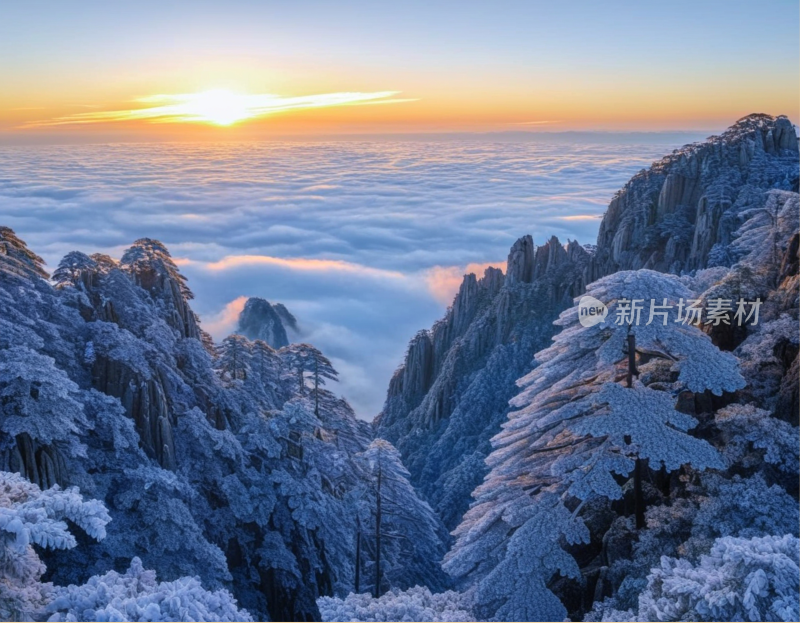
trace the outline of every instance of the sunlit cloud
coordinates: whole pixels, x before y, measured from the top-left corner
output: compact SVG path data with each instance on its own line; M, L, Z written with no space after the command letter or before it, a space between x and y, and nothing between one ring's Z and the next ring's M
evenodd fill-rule
M598 220L603 216L600 214L578 214L574 215L561 216L559 220L572 221Z
M231 255L214 262L203 263L183 258L176 259L175 263L180 266L201 264L204 269L216 272L229 270L241 267L264 265L303 271L324 272L338 272L355 273L383 278L406 279L405 275L401 272L375 268L341 260L316 259L312 258L283 258L264 255Z
M515 122L511 125L542 125L557 124L562 122L558 120L533 120L535 121L531 121Z
M233 332L238 322L239 315L241 314L248 299L246 296L240 296L225 305L221 311L216 314L207 317L203 319L202 324L203 328L213 336L216 340L220 341Z
M473 272L480 279L488 267L495 267L505 271L506 261L487 263L471 263L466 266L434 266L426 271L425 280L430 294L438 301L446 305L451 304L455 295L458 291L465 275Z
M359 92L342 92L291 97L287 97L271 94L243 94L225 90L212 90L204 92L185 94L162 94L145 97L133 100L141 106L128 109L85 112L29 123L24 127L36 127L141 121L152 123L200 123L225 126L274 114L297 110L359 105L392 104L416 101L408 98L395 98L399 91Z

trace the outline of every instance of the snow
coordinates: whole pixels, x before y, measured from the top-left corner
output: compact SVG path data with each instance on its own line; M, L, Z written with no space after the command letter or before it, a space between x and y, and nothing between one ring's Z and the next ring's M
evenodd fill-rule
M797 621L800 617L797 595L800 590L800 576L799 561L800 541L795 535L788 534L783 536L770 536L745 539L726 537L717 540L708 555L702 556L698 564L666 557L662 558L660 567L653 569L648 578L648 586L639 599L639 620L663 621L684 620L688 615L702 620L777 621Z
M350 594L344 599L328 597L319 597L318 602L323 621L397 621L440 622L461 621L466 622L475 621L470 611L468 599L456 592L432 593L428 588L416 586L405 591L395 589L376 599L367 594Z

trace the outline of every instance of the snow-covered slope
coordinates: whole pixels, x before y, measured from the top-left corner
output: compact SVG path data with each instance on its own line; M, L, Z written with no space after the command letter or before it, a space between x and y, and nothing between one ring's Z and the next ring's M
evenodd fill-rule
M187 577L199 577L207 590L227 589L255 619L304 620L319 617L315 599L321 595L347 595L354 587L359 519L365 535L374 530L375 510L369 499L376 480L366 451L372 439L370 427L356 418L346 402L313 382L295 360L261 341L235 340L235 352L221 357L200 323L190 306L191 292L164 245L152 239L138 240L119 260L70 252L48 283L41 261L10 229L0 228L0 471L17 472L41 488L77 486L83 496L103 502L111 518L103 540L41 553L51 580L62 586L87 582L115 585L130 566L154 570L166 588L198 594L197 607L216 596L198 591ZM438 563L444 553L439 518L428 509L430 520L417 531L410 547L387 547L382 553L383 588L407 588L423 581L435 587L445 584ZM374 539L365 537L361 553L365 589L375 580L366 573L375 557ZM60 595L66 609L96 593L89 587ZM402 503L406 508L428 508L406 481ZM26 542L20 549L26 557L35 556ZM0 518L10 512L0 503ZM32 563L37 578L44 569Z

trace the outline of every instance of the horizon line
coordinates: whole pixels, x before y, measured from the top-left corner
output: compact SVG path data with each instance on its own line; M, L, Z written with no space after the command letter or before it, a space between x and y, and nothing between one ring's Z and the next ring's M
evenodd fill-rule
M609 138L622 137L661 137L694 136L708 138L725 130L721 129L629 130L601 129L546 130L448 130L404 132L322 132L310 134L296 133L246 138L239 136L195 137L165 137L119 134L112 133L105 139L98 136L64 134L34 135L0 131L0 147L9 146L88 145L143 144L222 143L316 142L377 140L390 140L473 139L479 138L488 139L496 138L532 140L581 136L593 136Z

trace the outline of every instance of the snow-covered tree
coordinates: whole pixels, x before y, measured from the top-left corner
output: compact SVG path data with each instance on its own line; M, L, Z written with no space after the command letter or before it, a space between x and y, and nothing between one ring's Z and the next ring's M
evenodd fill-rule
M0 226L0 271L27 278L47 278L48 274L44 268L44 260L29 249L23 240L18 238L13 230L4 226Z
M323 621L368 621L449 622L460 621L467 622L475 620L470 610L469 601L465 595L452 591L433 593L426 587L415 586L404 591L393 589L387 592L377 599L367 594L352 593L344 599L333 597L320 597L317 602Z
M281 393L280 374L281 376L281 360L277 352L263 340L256 340L252 343L251 350L251 366L254 378L270 399L277 402L279 393Z
M371 580L373 596L378 597L388 588L407 588L415 583L422 583L433 589L441 588L443 583L439 566L439 562L444 552L440 534L442 529L440 521L428 504L419 498L408 480L409 474L403 464L398 451L388 442L382 439L375 439L361 456L369 473L371 482L364 495L361 511L366 513L364 524L371 539L373 559L364 565L366 583Z
M103 504L95 500L84 501L76 488L62 490L56 486L44 491L19 475L0 471L0 620L33 620L41 615L52 594L52 585L40 582L46 569L33 547L62 549L73 548L78 543L70 532L66 521L72 522L94 539L100 540L106 536L106 526L111 519Z
M207 591L196 577L184 577L172 582L158 582L154 571L144 569L140 558L133 558L129 569L123 575L112 570L101 576L93 576L84 585L54 588L51 602L46 606L50 621L253 621L248 612L238 609L236 601L227 590Z
M638 540L632 543L629 556L612 556L603 580L607 587L613 588L613 596L596 607L602 614L593 618L614 617L608 610L628 610L637 606L639 596L647 585L647 577L651 569L658 566L663 555L695 560L708 553L717 539L726 536L747 538L798 533L800 529L800 514L796 500L777 485L769 486L760 474L746 479L738 476L728 479L719 473L707 472L689 486L680 497L675 497L658 506L651 507L646 514L647 528L638 532ZM634 530L632 518L619 517L608 532L607 538L611 540L630 538Z
M639 599L639 621L671 621L694 620L725 621L797 621L800 617L798 598L800 591L800 540L791 533L784 536L768 536L749 539L726 537L718 539L708 555L703 555L697 565L685 560L663 557L659 568L653 569L648 579L648 586Z
M56 367L53 359L38 353L24 346L17 346L3 351L0 363L0 448L5 451L7 468L12 468L45 488L60 482L60 456L85 456L85 446L78 441L78 434L86 430L87 423L79 397L79 388L62 370ZM40 448L48 449L41 453Z
M721 393L735 391L745 385L733 356L718 350L698 328L681 323L678 303L693 296L677 277L644 270L614 274L590 285L587 294L609 305L606 321L587 328L580 324L577 306L563 313L556 323L563 327L551 347L537 354L535 369L518 382L523 391L511 402L518 407L493 441L494 450L486 461L492 470L474 494L476 501L456 531L457 541L446 560L445 569L456 577L469 578L477 587L479 614L499 612L502 619L548 618L567 614L544 585L554 571L573 575L577 570L558 549L561 536L570 544L588 540L579 512L593 498L621 499L623 491L618 480L630 476L638 460L648 460L650 469L673 471L686 464L700 470L725 466L716 450L707 442L688 434L698 420L676 409L677 395L680 391ZM632 362L639 365L660 360L666 364L670 379L657 385L631 380L628 388L618 382L630 375ZM630 315L636 301L652 301L656 315L644 313L637 324ZM534 554L527 540L542 543ZM528 535L523 542L516 543L520 533Z
M338 381L338 373L333 367L329 359L322 354L319 350L308 344L303 343L299 344L292 344L281 349L279 353L286 365L297 375L299 390L302 394L306 387L307 378L313 382L313 394L315 402L315 413L319 414L319 407L321 387L325 385L327 380Z
M777 484L769 485L760 474L745 479L737 475L730 479L726 479L717 474L703 475L702 490L692 491L691 503L698 508L692 517L690 538L677 549L680 554L687 555L707 553L716 538L730 536L747 538L790 533L800 533L800 512L796 500Z
M724 447L723 452L729 463L745 468L767 464L774 466L778 470L793 477L800 473L800 445L798 441L797 429L786 422L771 417L769 412L751 405L734 404L718 411L715 415L715 422L723 433Z
M186 279L180 272L165 245L157 240L146 238L136 240L133 244L123 255L120 262L120 267L134 276L138 285L149 289L159 281L167 279L171 280L179 285L180 293L184 299L189 300L193 298L193 294L186 284Z
M57 268L53 273L51 277L54 283L57 288L62 288L69 285L74 286L78 284L83 273L96 270L98 266L96 261L83 253L78 251L71 251L61 260Z
M234 380L244 380L248 378L250 372L252 359L252 344L243 336L234 334L225 338L219 346L217 350L217 367L225 377Z

